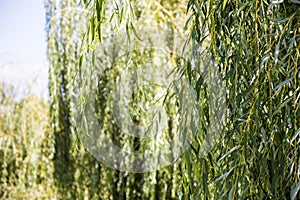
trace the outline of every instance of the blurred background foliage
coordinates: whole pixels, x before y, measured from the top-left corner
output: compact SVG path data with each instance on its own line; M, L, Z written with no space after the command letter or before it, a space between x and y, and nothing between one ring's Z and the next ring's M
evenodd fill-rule
M15 99L14 94L15 92L13 88L2 83L0 86L0 187L0 195L1 199L42 199L55 198L55 189L53 179L53 164L54 146L53 135L50 129L49 112L49 103L35 95L31 94L19 100Z
M299 71L300 31L300 4L295 1L232 1L198 0L180 1L166 0L156 1L148 0L142 1L126 0L116 1L94 0L86 1L62 0L58 3L53 0L48 0L45 5L46 13L46 26L48 46L50 104L31 95L19 101L15 101L6 86L0 89L0 197L6 199L203 199L298 199L300 186L300 75ZM186 80L202 98L196 100L204 107L199 112L200 122L198 126L197 139L192 144L192 148L183 154L173 165L154 172L135 174L113 170L104 166L91 155L80 142L75 118L76 106L73 99L80 93L80 83L87 78L92 69L100 75L95 100L99 103L98 116L105 129L119 146L126 141L130 144L129 149L142 150L148 145L135 140L127 139L114 121L111 91L115 91L119 75L125 68L123 59L113 50L120 48L121 41L110 35L124 31L126 41L133 41L144 27L149 27L181 33L191 43L191 48L186 50L189 54L198 55L213 64L223 79L226 96L226 113L225 124L220 138L216 138L215 144L205 155L201 150L204 135L209 134L209 126L215 121L209 121L208 106L200 103L209 99L207 92L207 83L202 83L202 71L190 66L190 59L183 63L174 55L165 55L172 61L176 70L182 73L181 79ZM152 97L156 89L143 87L144 97L135 95L130 103L147 102ZM143 50L132 53L137 62L144 63L156 56ZM169 115L169 138L180 123ZM148 116L137 106L132 106L137 121ZM176 115L178 110L173 100L166 98L170 113ZM131 72L138 68L135 64L127 68ZM108 44L112 46L105 51L100 50ZM176 40L171 37L169 43Z

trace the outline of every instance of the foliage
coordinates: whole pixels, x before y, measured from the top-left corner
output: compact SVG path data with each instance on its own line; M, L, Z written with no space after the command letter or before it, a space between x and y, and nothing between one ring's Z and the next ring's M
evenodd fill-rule
M222 139L206 159L198 159L199 164L206 166L200 170L192 165L193 172L199 170L199 175L194 177L196 181L202 177L207 176L199 193L199 198L254 199L260 198L271 199L289 199L294 197L296 185L299 184L299 117L300 113L299 104L299 82L300 78L299 65L300 8L298 4L291 3L286 1L280 4L269 3L257 0L249 2L235 1L191 1L187 4L191 14L191 22L193 26L191 30L191 38L197 41L201 47L204 38L209 37L209 46L204 53L211 54L223 76L227 90L227 110L226 129ZM194 152L193 156L197 156L198 152Z
M48 117L49 111L48 103L32 94L25 97L17 102L14 97L14 90L6 85L1 84L0 91L0 199L51 199L55 198L55 189L53 186L53 165L52 160L54 152L54 146Z
M51 99L50 112L55 144L54 167L54 175L59 198L148 199L296 199L300 181L299 167L300 163L299 84L300 76L299 67L300 8L296 1L270 2L260 0L248 1L236 1L192 0L188 2L170 1L109 1L99 0L78 2L74 0L62 0L59 5L49 0L46 5L47 10L48 54L50 65L50 95ZM102 165L86 151L79 141L77 133L85 130L77 130L75 115L76 106L82 107L87 97L80 92L86 82L94 84L97 94L94 99L98 102L97 113L103 129L120 145L130 142L129 149L134 150L137 145L140 151L148 148L147 144L126 137L114 122L113 108L114 92L122 73L126 72L130 75L139 68L134 64L127 66L123 63L131 59L139 63L144 63L158 56L141 49L123 57L116 53L121 46L125 47L124 53L130 45L139 40L139 33L146 25L181 32L190 32L186 38L191 46L185 48L186 53L197 56L216 67L215 71L221 75L226 95L226 112L225 125L220 138L212 138L217 143L204 154L201 150L204 144L203 136L210 134L210 126L218 123L210 118L208 99L209 82L203 80L203 72L192 66L190 60L183 63L173 55L174 70L182 73L181 82L191 84L199 97L197 104L202 105L199 114L200 121L197 125L197 137L192 146L174 165L151 173L133 174L111 170ZM145 104L154 96L156 89L145 86L130 101L135 120L147 119L147 114L142 112L139 103ZM180 124L175 118L179 109L171 98L167 99L170 114L169 138ZM78 94L81 98L79 104L75 106L74 99ZM120 38L112 36L124 32L126 36ZM89 79L89 75L95 73L98 79ZM187 86L181 83L180 88ZM154 65L153 71L159 67Z
M50 105L32 94L18 101L14 99L13 90L1 85L0 94L0 197L4 199L298 199L300 192L300 108L300 77L299 68L300 8L296 1L217 1L213 0L165 1L131 1L127 0L115 1L96 0L92 1L61 0L58 4L53 0L47 0L46 5L46 24L48 47ZM92 98L97 102L97 116L103 130L120 146L126 144L129 151L145 151L157 147L150 145L161 143L165 146L179 129L183 119L180 105L184 104L183 91L188 85L197 92L195 102L199 107L199 123L195 124L196 137L191 146L173 165L151 172L140 174L116 171L108 168L95 159L82 144L79 136L79 132L88 133L79 128L75 117L88 99L89 90L85 91L86 83L93 83L89 89L94 90ZM174 72L181 74L180 81L176 82L178 90L169 91L168 95L156 102L162 103L167 112L168 125L161 136L150 142L145 142L124 134L124 128L115 122L122 120L126 130L128 118L120 118L112 112L122 112L123 107L115 108L115 101L127 97L132 119L138 124L151 122L146 108L165 87L142 84L134 94L121 93L130 81L137 82L136 73L157 77L169 63ZM218 117L212 118L213 112L223 111L216 109L211 111L212 105L208 103L211 96L217 97L223 103L218 93L209 93L212 82L210 80L216 73L220 74L226 97L226 109L225 126L218 127L220 122ZM161 31L169 30L158 36L166 41L168 52L153 51L158 42L151 32L142 32L149 26ZM179 40L175 32L188 41L182 49L189 56L182 60L173 42ZM138 67L146 63L152 63L151 70ZM213 70L206 72L204 65L214 66ZM210 133L217 130L223 133L218 137ZM213 135L209 140L204 137L208 135ZM213 147L208 145L214 141Z
M121 4L98 1L94 2L94 7L89 4L85 4L87 10L96 10L92 16L84 16L85 10L74 2L68 1L62 1L58 8L54 2L48 2L48 52L50 63L50 79L51 117L55 140L55 173L56 185L59 191L59 198L80 198L84 197L110 199L139 199L176 198L175 188L177 184L176 180L172 180L172 173L178 166L166 168L160 171L146 174L130 174L107 169L94 159L80 144L75 134L82 130L76 130L74 112L76 112L74 105L74 98L78 93L78 89L93 69L99 75L98 92L97 96L99 117L104 129L114 137L116 142L130 141L130 138L124 137L117 126L113 122L111 92L115 90L116 78L120 73L124 73L124 57L116 56L114 50L123 42L114 37L110 39L111 27L116 31L126 29L128 35L134 34L133 15L131 8L142 11L140 19L134 22L141 25L145 23L147 18L156 17L162 19L162 24L156 26L165 26L170 20L178 11L182 17L185 9L178 10L177 4L165 3L169 10L158 4L149 10L147 2L140 3L123 1L123 8L118 8ZM138 58L135 62L145 63L143 55L150 54L149 50L140 50L132 53ZM142 102L141 98L148 96L145 100L153 98L154 92L149 88L144 91L144 97L136 96L134 104ZM99 46L99 41L107 41L110 46L106 52L102 52ZM133 109L136 113L136 120L146 117L145 113L141 118L137 107L133 105ZM133 62L128 68L134 71L136 67ZM89 22L87 29L79 29L87 23ZM121 14L127 21L118 20ZM104 22L107 16L111 16L109 21ZM181 24L177 27L183 26L185 20L181 20ZM138 144L133 141L131 149ZM88 96L80 94L83 99ZM98 15L105 12L106 16ZM79 40L83 37L84 44ZM68 8L69 13L63 11ZM156 10L155 16L151 13ZM163 19L168 14L169 18ZM152 23L157 23L154 19Z

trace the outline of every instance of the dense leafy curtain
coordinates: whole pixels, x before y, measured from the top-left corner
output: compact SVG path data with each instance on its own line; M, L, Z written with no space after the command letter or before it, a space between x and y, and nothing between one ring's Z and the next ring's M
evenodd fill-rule
M192 18L191 37L202 45L205 38L209 38L209 47L205 51L212 56L221 72L226 83L227 101L227 116L224 134L222 138L207 158L203 159L198 159L199 165L205 165L201 168L196 167L195 163L190 164L194 172L198 172L194 178L195 180L204 179L203 186L199 193L202 197L215 198L255 199L259 198L276 199L284 199L295 198L295 192L299 186L299 128L300 124L299 117L299 82L300 78L299 65L300 8L299 3L286 1L280 3L255 0L250 2L242 1L190 1L188 5ZM193 156L198 156L195 151Z
M46 2L48 42L48 56L50 63L50 72L51 121L55 140L54 173L60 198L123 199L287 199L295 198L300 186L299 170L300 138L299 82L300 78L299 65L300 10L297 1L271 2L257 0L253 1L218 1L210 0L181 2L177 1L108 1L100 0L79 2L67 0L61 0L59 4L50 0ZM199 105L199 123L195 125L194 133L196 137L191 146L174 164L154 172L135 174L110 169L96 160L80 141L79 132L83 132L76 123L76 115L85 104L86 93L81 93L83 85L89 83L94 84L96 108L101 129L119 145L129 144L128 149L145 151L150 145L123 134L122 129L116 122L114 103L117 97L112 94L119 92L116 85L122 85L122 74L127 73L129 80L135 80L134 74L140 69L134 64L151 62L154 58L159 60L162 66L153 66L153 74L163 66L166 57L173 62L174 70L181 75L178 84L179 89L173 91L178 98L172 99L173 95L167 95L164 102L168 114L167 139L158 139L166 143L180 127L180 121L176 117L181 111L180 91L188 85L196 92L195 102ZM168 41L167 45L171 50L172 42L179 41L174 32L183 34L185 41L190 41L182 48L189 56L184 61L173 52L156 54L146 48L142 49L142 43L137 42L138 50L129 52L126 48L138 40L147 26L155 27L159 30L170 30L169 34L160 36ZM221 119L211 117L212 104L208 104L210 95L216 98L223 92L208 94L212 83L209 78L215 74L219 74L224 94L226 98L226 109L224 126L219 127L215 120ZM133 113L132 119L138 124L147 119L147 113L141 110L155 95L158 89L144 85L130 97L129 107ZM210 139L215 145L209 146L205 138L212 130L220 132L218 138L213 135ZM206 66L214 66L206 75L205 71L197 69L197 65ZM150 32L148 38L143 38L151 48L154 44ZM216 109L214 117L223 110ZM134 61L127 65L128 58ZM140 73L151 73L141 69Z

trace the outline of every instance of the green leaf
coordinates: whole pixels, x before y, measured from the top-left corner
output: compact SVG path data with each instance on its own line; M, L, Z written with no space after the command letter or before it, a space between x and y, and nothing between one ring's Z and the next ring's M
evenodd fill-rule
M274 91L281 88L283 86L293 80L293 77L290 78L284 81L279 84L273 89Z
M189 83L192 84L192 66L190 61L188 60L187 59L186 66L187 72Z
M223 160L223 159L227 157L240 148L240 146L236 146L234 147L228 152L222 156L219 160L219 162Z
M134 34L138 39L138 40L142 41L142 40L139 36L137 32L135 27L131 21L130 26L131 24L131 29L132 29Z
M290 142L292 143L300 134L300 127L296 132L294 136L291 138Z
M297 185L291 190L291 200L294 200L295 199L297 194L300 189L300 180Z
M225 8L228 1L229 0L223 0L223 4L222 8L223 12Z
M237 13L238 16L240 12L244 10L247 5L249 5L249 2L244 3L238 10Z

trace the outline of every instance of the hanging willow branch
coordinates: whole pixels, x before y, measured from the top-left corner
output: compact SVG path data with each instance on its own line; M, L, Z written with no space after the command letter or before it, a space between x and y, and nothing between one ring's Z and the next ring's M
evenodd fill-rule
M248 2L240 1L190 0L189 2L173 1L107 1L103 0L85 1L78 5L75 1L63 0L58 6L54 1L47 1L48 54L50 65L50 77L51 117L55 140L55 173L61 197L77 198L132 199L296 199L299 194L299 167L300 147L299 132L300 104L299 65L300 11L297 1L269 2L257 0ZM79 130L74 117L79 108L84 111L89 91L83 89L89 84L94 87L94 101L98 103L95 108L101 128L116 144L132 151L144 151L155 149L157 144L162 143L166 146L171 143L176 130L181 128L185 118L178 114L185 103L193 101L198 105L199 122L194 124L196 136L190 149L173 165L155 172L140 174L132 174L107 169L85 151L74 136L80 131L90 133L85 130ZM163 74L163 67L170 58L174 71L180 75L174 78L178 87L156 102L162 99L167 118L167 129L158 137L156 144L126 136L123 129L129 127L127 123L128 117L122 118L114 114L128 108L135 123L140 124L153 120L145 110L146 105L159 94L157 86L153 88L146 84L138 84L137 73L156 77ZM165 38L169 53L160 53L146 49L158 43L154 38L141 37L143 28L148 26L157 27L158 30L170 30L166 36L161 34L159 38ZM214 108L210 102L210 97L218 98L223 92L226 96L226 112L225 127L219 128L218 104L225 103L217 100ZM175 55L176 43L176 31L183 35L186 29L189 33L184 50L188 55L186 59L181 59L180 54ZM126 91L128 83L138 85L134 93L117 94ZM210 93L210 87L224 83L224 91ZM185 98L185 88L193 88L195 98ZM150 63L154 65L151 70L145 70L138 67L141 63ZM129 106L116 108L114 104L117 100L127 102ZM221 80L210 82L216 74L220 74ZM124 122L123 127L117 125L116 120ZM79 95L78 105L72 100ZM151 62L154 58L158 60L156 65ZM212 66L212 70L206 70L205 66ZM138 49L130 48L133 43ZM216 130L220 132L219 136L215 135ZM185 18L187 9L189 18Z

